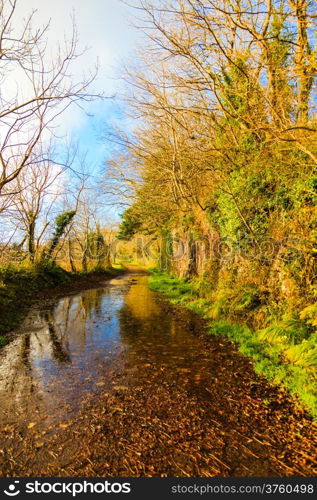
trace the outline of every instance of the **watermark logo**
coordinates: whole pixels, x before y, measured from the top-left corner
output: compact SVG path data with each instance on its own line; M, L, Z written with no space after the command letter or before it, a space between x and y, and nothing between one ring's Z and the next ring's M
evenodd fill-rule
M20 490L17 490L16 484L19 484L19 481L14 481L15 484L11 484L8 486L8 490L10 491L4 490L4 493L8 496L12 496L10 497L17 496L20 492Z

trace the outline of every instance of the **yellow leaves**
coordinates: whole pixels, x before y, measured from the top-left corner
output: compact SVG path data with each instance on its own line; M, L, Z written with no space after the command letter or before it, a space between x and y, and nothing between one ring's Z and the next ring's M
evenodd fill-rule
M37 422L32 422L28 424L28 429L32 429L33 427L37 425Z
M120 392L123 391L127 391L128 389L128 387L119 385L115 385L117 386L113 386L113 389Z
M300 319L304 320L309 324L313 326L317 326L317 303L310 305L306 307L299 313Z

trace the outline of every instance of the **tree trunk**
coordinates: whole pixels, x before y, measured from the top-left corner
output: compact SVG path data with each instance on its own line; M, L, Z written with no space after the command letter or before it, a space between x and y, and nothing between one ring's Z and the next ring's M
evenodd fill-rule
M27 238L28 240L28 251L31 262L34 262L35 248L35 221L33 218L29 223Z
M297 36L297 47L295 65L296 63L297 74L299 78L298 101L298 118L301 122L305 122L308 120L309 106L309 101L314 78L314 73L309 58L311 51L308 38L308 16L307 12L308 8L308 4L307 0L291 0L290 3L296 17L298 35Z
M68 242L68 254L70 267L72 272L76 272L76 268L74 262L72 254L72 247L71 240L69 237Z
M88 251L87 247L83 250L81 262L82 264L82 269L83 271L87 271L87 249Z

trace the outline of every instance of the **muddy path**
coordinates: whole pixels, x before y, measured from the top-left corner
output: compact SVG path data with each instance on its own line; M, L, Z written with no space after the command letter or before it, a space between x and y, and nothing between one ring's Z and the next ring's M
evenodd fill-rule
M42 301L27 317L17 337L0 352L0 471L3 476L276 476L316 476L316 427L307 416L282 389L270 387L263 379L255 375L250 361L238 353L235 346L221 337L207 335L204 322L193 313L168 304L164 298L148 289L146 275L140 272L121 276L100 284L96 288Z

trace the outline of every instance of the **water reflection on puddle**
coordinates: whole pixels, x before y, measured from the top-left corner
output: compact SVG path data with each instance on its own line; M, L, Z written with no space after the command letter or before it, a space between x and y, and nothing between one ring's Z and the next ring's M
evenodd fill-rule
M48 419L55 413L61 414L73 411L79 404L85 394L93 391L98 379L98 370L104 370L112 359L118 356L121 349L120 342L120 329L118 312L123 306L130 279L113 280L106 284L104 288L87 290L75 296L69 296L59 300L49 308L30 313L21 329L23 333L1 351L0 358L0 391L1 421L13 421L34 413L41 414Z
M106 283L104 288L89 290L57 300L54 304L30 313L21 329L22 333L0 352L0 424L22 421L30 421L36 418L46 422L62 418L76 411L86 397L100 389L111 389L112 377L114 371L123 365L131 373L131 377L144 376L144 370L154 366L160 368L168 366L184 376L191 371L196 371L196 381L210 364L210 359L202 360L195 348L192 335L188 332L174 319L172 314L166 314L156 296L148 289L146 276L138 276L126 275Z

